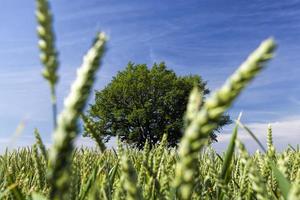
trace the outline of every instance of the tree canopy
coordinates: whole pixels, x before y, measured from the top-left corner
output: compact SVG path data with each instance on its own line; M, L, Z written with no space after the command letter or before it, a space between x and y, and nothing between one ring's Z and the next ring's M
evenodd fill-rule
M106 141L112 136L117 136L123 141L135 147L142 148L147 140L151 145L155 145L161 140L164 133L166 133L169 146L176 146L182 136L184 124L183 119L189 95L193 87L197 86L204 95L209 93L206 83L199 75L177 76L174 71L167 69L166 65L163 63L153 65L150 69L144 64L139 64L129 63L125 70L119 72L104 89L95 92L95 103L90 105L87 114L83 117L85 124L85 136L91 136L95 139L100 138ZM224 125L230 122L229 117L224 115L219 124L218 130ZM216 134L212 131L211 138L216 141Z

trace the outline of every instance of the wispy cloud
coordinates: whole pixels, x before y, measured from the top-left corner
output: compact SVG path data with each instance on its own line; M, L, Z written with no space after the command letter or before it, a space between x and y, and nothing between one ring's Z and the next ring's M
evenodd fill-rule
M290 101L295 104L299 106L300 106L300 99L296 98L292 96L292 97L289 98Z

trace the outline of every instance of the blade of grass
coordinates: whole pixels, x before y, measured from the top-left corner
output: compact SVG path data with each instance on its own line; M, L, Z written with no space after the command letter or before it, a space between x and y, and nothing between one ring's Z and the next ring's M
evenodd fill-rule
M289 148L291 148L295 153L296 151L296 149L290 144L288 144Z
M291 184L284 176L272 161L270 164L275 176L277 181L279 185L280 191L282 192L284 199L288 200L288 195L291 188Z
M233 131L233 133L229 144L227 149L225 157L222 168L220 176L221 179L225 180L225 177L233 156L234 151L235 147L235 142L237 137L238 129L238 125L236 122L236 125ZM238 118L237 121L238 122L239 122L241 117L242 113L240 113Z
M264 152L265 153L267 152L264 146L263 145L258 139L252 131L245 125L239 121L236 121L236 122L241 128L245 129L248 134L253 138Z
M98 167L97 167L95 168L94 168L88 180L81 188L81 190L79 194L78 200L82 200L86 199L88 194L90 190L94 184L96 180L98 169ZM101 171L103 167L99 170Z

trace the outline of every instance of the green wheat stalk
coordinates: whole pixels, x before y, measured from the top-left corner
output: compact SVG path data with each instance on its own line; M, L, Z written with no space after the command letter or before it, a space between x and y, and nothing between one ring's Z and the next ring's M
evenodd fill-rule
M124 187L124 191L126 191L126 199L131 200L139 200L143 199L137 183L138 183L137 176L136 172L133 166L126 153L123 154L121 158L121 163L122 177L121 175L122 186Z
M59 64L58 57L58 53L55 47L55 36L53 31L52 22L53 21L49 6L48 0L36 0L37 11L36 12L36 16L38 23L37 32L39 39L38 43L40 50L40 59L45 68L42 72L43 77L47 80L50 86L53 117L54 128L56 125L56 117L57 113L56 96L56 91L55 86L58 81L57 71Z
M73 145L74 140L78 133L77 121L84 108L91 91L95 78L96 71L99 67L99 63L105 49L106 36L101 32L97 36L92 47L84 57L82 65L77 72L77 77L71 88L70 94L66 99L64 103L64 108L61 114L59 115L57 127L54 133L54 143L50 151L49 158L50 163L49 172L49 181L51 186L50 199L67 199L66 191L68 190L68 186L69 168L71 160L70 159L74 148Z
M104 152L106 148L106 147L102 140L98 135L99 131L97 131L97 127L96 126L90 118L84 115L81 116L81 117L84 123L84 130L89 136L90 137L95 141L98 148L101 152Z
M190 199L193 188L194 168L198 153L207 142L209 135L214 128L216 128L218 122L221 116L230 106L234 100L255 76L263 69L265 62L271 58L276 45L273 39L267 39L257 48L237 70L215 94L209 98L187 128L180 144L179 151L179 157L180 159L176 167L176 177L173 185L177 188L179 197L182 199Z
M43 142L39 133L38 129L35 129L34 132L35 137L37 146L38 146L41 152L42 156L44 158L46 165L48 162L48 155L47 150Z

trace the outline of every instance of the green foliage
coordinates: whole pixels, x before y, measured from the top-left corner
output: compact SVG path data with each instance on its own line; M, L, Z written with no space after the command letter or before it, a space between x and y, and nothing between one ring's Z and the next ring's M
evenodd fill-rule
M85 125L85 134L93 138L97 135L104 140L111 136L119 136L121 140L138 148L142 148L147 139L151 147L161 141L163 134L167 133L168 146L176 146L182 136L184 123L183 117L185 112L189 94L193 87L197 86L204 95L209 93L205 83L198 75L190 76L177 76L173 71L168 69L164 63L154 64L151 69L144 65L129 63L125 70L119 72L103 90L96 92L95 103L91 105L87 115L84 117ZM228 116L224 116L216 129L229 122ZM200 109L202 102L195 108L196 112ZM217 136L211 131L211 136L214 140ZM93 125L93 129L89 128Z

